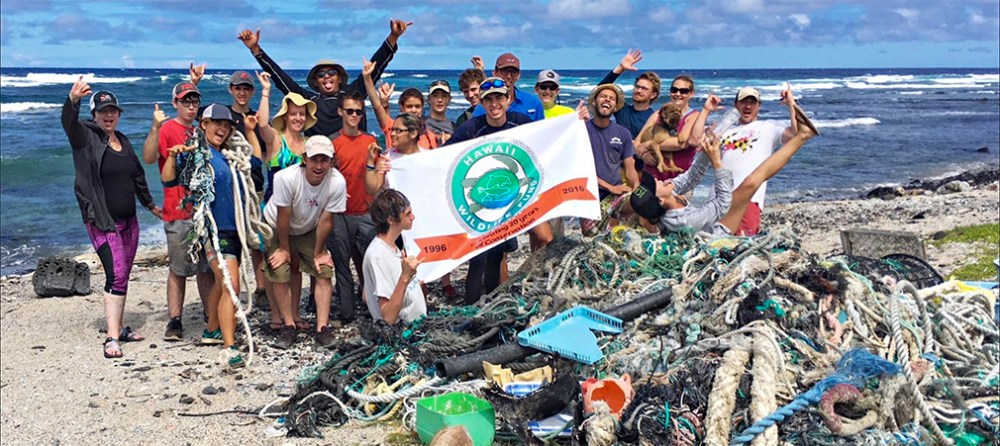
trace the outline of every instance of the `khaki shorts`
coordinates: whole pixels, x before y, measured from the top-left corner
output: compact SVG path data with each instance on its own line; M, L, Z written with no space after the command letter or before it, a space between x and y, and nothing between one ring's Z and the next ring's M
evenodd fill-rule
M170 271L178 276L185 277L190 277L200 273L206 273L211 270L204 255L200 255L197 263L193 263L188 253L193 239L189 240L193 226L192 220L177 220L164 222L164 230L166 235L169 267Z
M314 264L314 255L316 244L316 232L315 229L304 234L295 236L289 236L289 255L298 255L299 261L299 269L303 272L314 277L329 279L333 277L333 269L325 264L318 273ZM272 269L267 259L278 249L278 235L275 229L271 238L266 241L266 255L262 266L266 279L274 283L288 283L291 278L291 265L287 263Z

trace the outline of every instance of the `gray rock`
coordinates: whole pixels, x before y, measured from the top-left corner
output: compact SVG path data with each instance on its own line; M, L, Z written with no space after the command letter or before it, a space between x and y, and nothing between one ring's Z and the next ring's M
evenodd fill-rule
M207 386L202 390L202 394L209 395L214 395L220 392L219 391L219 390L212 386Z
M63 297L78 295L87 295L91 293L90 278L90 270L86 264L77 262L71 259L60 257L47 257L39 260L37 267L32 277L32 281L35 293L40 297L52 297L56 296Z
M185 394L184 394L180 396L179 401L182 404L191 404L194 402L194 398L189 396Z

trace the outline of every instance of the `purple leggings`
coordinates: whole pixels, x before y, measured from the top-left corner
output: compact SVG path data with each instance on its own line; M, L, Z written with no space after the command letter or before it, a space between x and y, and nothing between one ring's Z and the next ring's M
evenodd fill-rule
M85 225L92 244L102 264L106 277L105 292L115 295L127 295L129 277L137 250L139 232L138 219L134 216L127 220L115 221L115 226L113 230L108 232L102 231L88 221Z

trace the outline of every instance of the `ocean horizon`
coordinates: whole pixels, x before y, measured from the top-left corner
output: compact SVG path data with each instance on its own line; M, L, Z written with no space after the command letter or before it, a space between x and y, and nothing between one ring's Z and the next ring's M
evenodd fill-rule
M997 167L1000 144L1000 68L969 68L679 69L654 69L664 80L663 93L655 106L663 104L670 79L679 74L693 75L698 89L691 107L700 107L709 91L719 95L728 104L741 86L756 86L762 93L761 119L787 119L787 111L777 103L780 92L789 81L799 101L823 134L810 142L768 186L768 203L856 197L877 186ZM171 116L170 93L173 84L187 78L187 69L163 68L1 67L0 78L0 276L33 269L38 258L50 255L82 253L91 250L73 192L73 166L69 145L59 123L60 110L73 81L83 74L94 89L109 89L119 96L124 111L119 129L129 137L138 152L148 130L155 102ZM468 106L456 83L462 69L398 69L391 66L382 79L396 84L396 96L408 86L426 90L431 80L448 79L453 89L448 115L454 119ZM562 77L561 101L570 106L583 99L608 70L556 69ZM230 103L226 88L230 74L237 69L253 71L255 66L228 68L209 67L201 86L204 102ZM163 244L162 224L146 212L140 211L141 243L149 245ZM162 192L154 165L145 167L153 196L161 202ZM530 92L538 70L524 70L517 86ZM629 95L636 72L625 73L617 82ZM307 69L292 69L288 73L303 84ZM353 81L360 69L346 66ZM281 100L272 96L272 116ZM397 113L394 96L391 113ZM376 121L369 109L369 122ZM988 154L976 151L986 146Z

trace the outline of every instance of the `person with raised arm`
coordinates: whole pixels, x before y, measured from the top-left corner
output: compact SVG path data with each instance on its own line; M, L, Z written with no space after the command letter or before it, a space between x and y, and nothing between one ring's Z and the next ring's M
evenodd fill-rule
M61 123L71 145L75 172L74 190L88 235L105 272L104 307L108 335L103 344L104 358L122 358L121 342L143 341L143 336L123 324L125 306L130 274L138 245L139 227L136 211L136 200L157 217L162 218L162 211L155 203L148 189L144 171L127 136L117 129L122 113L117 97L109 91L98 91L91 96L89 107L92 120L79 121L81 99L91 94L93 88L80 77L71 88L62 110Z
M338 112L341 95L348 90L361 91L364 95L364 88L360 77L349 83L348 74L342 65L330 60L320 60L309 70L307 77L308 89L301 86L290 77L260 46L260 28L254 32L246 28L238 36L264 70L271 74L275 86L285 94L296 93L314 102L317 107L317 124L309 130L306 136L319 135L330 136L342 128L342 120ZM390 33L371 58L375 65L373 77L376 81L380 77L398 49L398 40L412 23L399 20L390 20ZM359 128L367 131L367 125L364 116Z
M648 71L640 74L636 79L633 85L632 98L632 103L624 106L613 114L616 123L625 127L634 139L638 136L646 122L654 112L652 105L660 95L661 81L656 72ZM626 71L637 71L636 64L643 59L641 51L637 49L629 49L618 65L611 70L597 85L612 84Z

